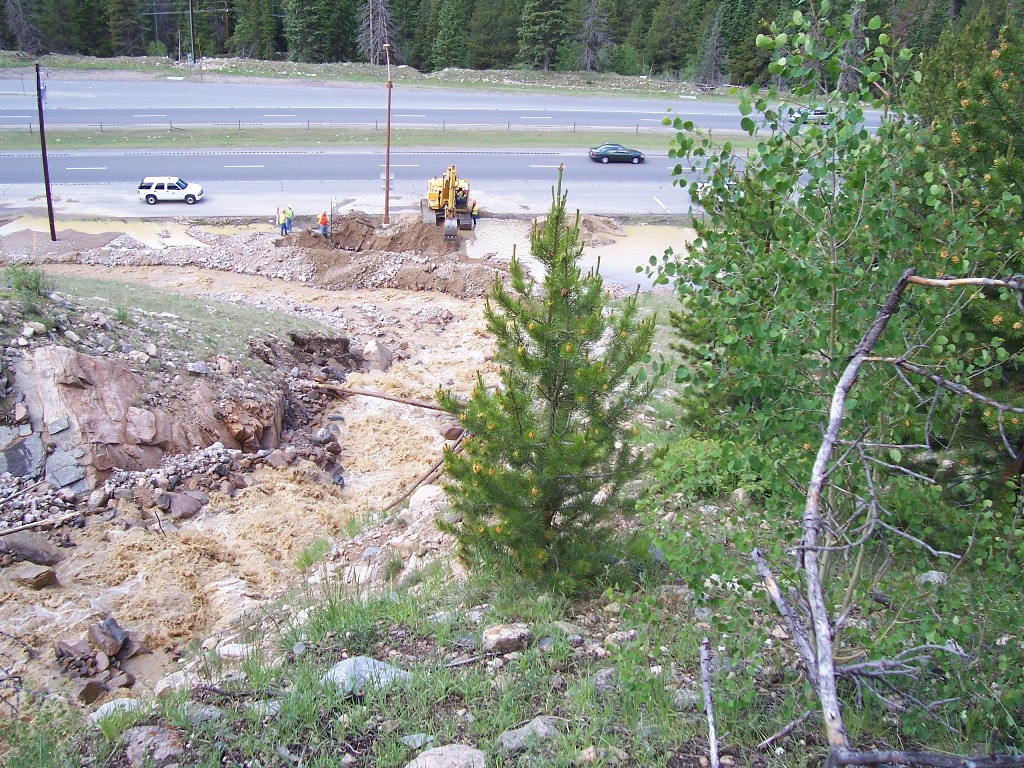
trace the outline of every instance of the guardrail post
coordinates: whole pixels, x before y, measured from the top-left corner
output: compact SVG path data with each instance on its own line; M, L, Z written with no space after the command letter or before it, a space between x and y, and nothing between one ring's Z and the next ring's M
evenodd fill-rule
M101 134L104 132L103 125L103 124L102 121L99 125L100 132Z
M169 131L173 132L173 121L171 120L169 120Z
M310 120L307 120L307 132L309 132L311 130L310 125Z

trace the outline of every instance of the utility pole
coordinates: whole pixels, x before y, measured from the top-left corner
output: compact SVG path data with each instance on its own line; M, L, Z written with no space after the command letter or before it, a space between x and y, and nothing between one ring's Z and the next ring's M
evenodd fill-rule
M41 148L44 181L51 241L57 242L49 175L44 123L43 96L43 87L41 83L40 66L37 62L35 66L37 93L37 98Z
M196 58L194 30L193 15L193 0L189 0L188 8L189 12L189 19L191 51L191 62L193 66L196 64Z
M389 212L390 180L390 155L391 133L391 117L392 87L389 44L384 42L383 47L385 53L387 64L387 113L386 146L385 176L384 180L385 192L384 213L383 224L390 225Z

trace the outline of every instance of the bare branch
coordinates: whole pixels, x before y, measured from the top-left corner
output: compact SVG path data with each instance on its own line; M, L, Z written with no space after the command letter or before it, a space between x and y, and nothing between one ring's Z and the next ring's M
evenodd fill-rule
M811 710L806 710L804 713L781 729L757 745L756 749L763 751L776 741L786 736L801 724L812 714Z
M934 753L887 750L861 752L846 752L831 754L825 765L829 768L854 765L859 766L901 765L912 766L923 766L929 768L1010 768L1024 765L1024 755L992 755L973 757L964 757Z
M904 369L928 379L942 388L985 404L1002 411L1024 414L1024 407L1012 406L995 400L979 393L963 385L931 372L922 366L910 362L903 358L887 357L866 357L863 362L878 362L890 364Z
M809 680L814 690L818 691L816 658L809 642L807 629L783 595L761 551L755 547L751 555L760 576L776 606L786 623L790 636L796 644L808 673Z
M714 713L711 683L711 671L710 666L711 654L709 638L703 637L700 656L701 676L709 733L710 764L712 768L720 768Z
M914 543L936 557L947 557L958 560L961 560L961 555L951 552L936 550L922 540L881 521L879 521L879 526L893 533Z

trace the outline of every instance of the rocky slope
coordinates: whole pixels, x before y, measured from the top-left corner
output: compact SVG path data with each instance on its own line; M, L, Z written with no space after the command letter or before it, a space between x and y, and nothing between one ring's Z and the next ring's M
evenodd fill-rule
M199 333L181 316L100 307L59 292L49 297L47 322L25 321L13 299L0 306L4 339L2 380L5 408L0 433L0 592L0 655L8 672L43 688L83 688L82 700L92 700L114 684L150 688L192 639L225 631L238 614L292 586L298 575L296 560L317 539L335 540L352 519L370 523L374 514L402 495L436 462L453 424L436 411L414 405L432 400L437 387L469 387L477 372L492 373L480 312L482 295L503 271L502 262L462 264L435 229L411 220L379 233L363 215L337 222L332 246L307 231L283 239L264 232L221 237L190 229L203 248L151 248L112 233L105 243L63 232L58 247L41 254L28 237L6 236L1 245L5 264L44 260L50 273L144 281L180 291L319 320L329 332L249 340L244 355L198 354L188 341ZM98 662L86 643L90 626L110 620L151 653ZM447 551L427 516L412 540L397 546L407 568ZM85 676L64 676L53 660L53 641L63 642L65 669L85 670ZM363 581L378 563L358 551L351 556ZM341 569L349 557L338 550L329 560ZM392 399L340 392L341 385Z

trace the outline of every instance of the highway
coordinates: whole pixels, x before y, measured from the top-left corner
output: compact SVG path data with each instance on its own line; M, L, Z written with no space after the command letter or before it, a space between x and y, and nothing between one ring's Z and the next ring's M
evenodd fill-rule
M287 202L300 209L320 210L331 204L379 214L387 203L392 210L417 210L427 181L455 163L460 177L469 178L482 207L491 214L541 215L548 210L559 164L563 166L571 206L598 215L684 215L692 208L688 194L672 182L675 163L666 156L672 130L660 124L669 109L705 128L738 130L740 118L735 104L674 96L636 98L419 88L397 84L393 90L392 125L519 128L542 126L557 131L599 127L664 132L664 150L648 153L647 163L597 165L586 156L587 145L560 151L458 148L447 150L391 150L391 186L386 196L383 183L385 159L382 139L359 149L136 149L96 151L63 151L56 140L48 142L49 172L57 216L260 216ZM58 71L46 80L45 111L46 126L162 126L255 124L305 127L305 121L380 127L386 120L386 89L381 86L300 82L203 82L163 77L150 80L64 79ZM9 215L46 206L39 152L0 152L0 211ZM0 131L25 130L37 122L34 77L9 70L0 74ZM147 206L136 195L137 182L145 175L178 176L204 185L206 196L194 209L178 204Z
M380 125L386 123L386 89L381 86L292 83L233 84L162 79L147 81L62 81L53 76L46 83L44 122L49 126L95 126L126 127L213 126ZM674 96L637 98L463 91L396 84L392 91L392 124L393 128L431 126L513 128L657 129L669 111L711 129L739 130L740 117L734 103L698 100ZM33 78L21 79L9 71L0 73L0 129L39 126Z

